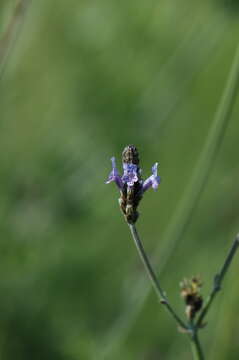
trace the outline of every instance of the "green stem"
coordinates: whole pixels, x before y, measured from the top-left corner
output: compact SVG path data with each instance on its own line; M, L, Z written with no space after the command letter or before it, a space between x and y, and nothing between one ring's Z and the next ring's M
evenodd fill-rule
M195 331L192 335L190 339L191 341L191 346L193 357L194 360L204 360L204 357L200 342L198 336L197 331Z
M166 308L176 321L180 327L186 330L187 326L180 318L175 312L169 303L169 302L163 290L157 277L149 260L138 233L136 228L134 224L129 224L129 227L134 241L139 254L148 275L156 293L160 300L161 304L165 305Z
M235 239L227 256L223 264L221 269L218 274L214 277L214 283L213 288L198 318L196 326L197 328L201 326L204 319L206 315L209 310L212 303L217 293L221 288L221 284L226 273L231 263L238 248L239 244L239 234L238 234Z

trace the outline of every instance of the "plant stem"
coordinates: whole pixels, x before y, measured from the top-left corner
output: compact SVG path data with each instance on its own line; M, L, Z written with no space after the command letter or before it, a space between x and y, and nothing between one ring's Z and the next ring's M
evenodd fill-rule
M201 346L198 336L197 331L194 331L194 332L191 337L191 347L193 355L193 359L196 360L204 360L204 357Z
M187 325L183 322L175 312L169 303L167 298L163 290L155 273L149 260L138 233L136 228L134 224L129 224L129 227L134 241L139 254L142 261L146 270L157 295L159 297L161 304L165 305L165 306L168 311L173 317L181 328L186 329L188 329Z
M239 244L239 234L238 234L235 239L227 256L219 273L214 277L214 281L213 288L206 302L204 307L201 312L197 321L196 327L200 327L202 324L203 320L205 317L217 293L221 288L221 284L226 273L231 263L238 248Z

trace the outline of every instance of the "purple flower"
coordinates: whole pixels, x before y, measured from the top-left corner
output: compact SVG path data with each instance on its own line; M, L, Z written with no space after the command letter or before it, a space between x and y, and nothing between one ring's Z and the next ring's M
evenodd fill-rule
M127 163L123 163L123 168L124 172L122 178L122 180L124 184L127 183L127 186L133 186L138 180L139 182L138 171L138 166L134 164Z
M157 189L160 182L160 178L157 173L158 162L157 164L156 162L152 168L152 175L144 181L142 180L141 175L141 170L139 166L139 155L137 149L134 145L128 145L123 151L122 155L123 169L123 175L121 176L118 171L116 166L116 162L114 157L111 158L112 166L112 170L110 174L106 183L115 182L118 187L120 191L120 197L119 201L120 207L125 217L126 221L130 224L134 224L137 220L139 216L137 209L145 191L151 187L155 190Z
M158 186L160 183L160 176L157 175L157 171L158 163L155 163L153 167L152 168L152 175L144 181L143 186L143 192L144 192L151 187L155 190L157 190Z
M123 182L120 175L119 174L116 166L115 157L113 157L111 158L112 166L112 170L109 176L107 182L106 180L106 184L110 183L110 182L114 181L118 187L118 188L122 190L123 188Z
M143 182L143 184L139 176L140 170L137 165L130 163L123 163L123 174L124 175L120 176L116 166L115 156L111 158L112 166L112 170L110 174L106 183L107 184L113 181L114 181L120 190L123 190L124 185L127 184L128 187L133 187L135 183L139 182L142 183L142 190L144 192L151 187L155 190L157 189L159 184L160 184L160 176L157 175L157 171L158 163L155 163L153 167L152 168L152 175Z

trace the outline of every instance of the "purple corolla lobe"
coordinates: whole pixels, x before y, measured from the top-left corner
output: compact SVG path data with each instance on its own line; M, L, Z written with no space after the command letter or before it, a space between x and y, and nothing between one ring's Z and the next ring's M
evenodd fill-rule
M111 158L112 166L112 170L109 176L107 182L106 180L106 184L108 184L113 181L114 181L120 190L124 189L123 188L123 182L120 175L119 174L116 165L115 157L113 157Z
M158 163L155 163L153 167L152 168L152 175L144 181L143 186L143 192L144 192L151 187L156 191L160 183L160 176L158 176L157 171Z

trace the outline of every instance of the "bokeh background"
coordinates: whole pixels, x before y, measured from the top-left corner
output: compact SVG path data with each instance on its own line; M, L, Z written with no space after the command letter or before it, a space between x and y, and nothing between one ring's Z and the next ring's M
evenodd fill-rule
M178 332L175 324L160 306L154 293L149 291L149 286L125 222L118 208L118 193L114 184L104 185L111 168L110 157L116 155L119 167L122 148L131 142L139 148L144 177L150 175L152 165L159 160L162 183L157 192L148 191L141 204L138 228L150 256L156 256L155 265L158 272L162 263L161 282L177 311L184 314L184 306L179 294L179 283L183 277L200 274L204 282L203 295L208 293L214 276L239 228L239 167L238 162L239 100L236 104L199 199L194 204L184 232L167 243L167 235L176 217L182 216L179 203L191 201L187 191L190 180L202 151L225 85L239 37L239 2L235 0L188 0L110 1L43 0L30 2L26 13L10 51L0 78L0 214L1 228L0 253L0 358L4 360L52 359L63 360L127 360L192 359L187 338ZM236 360L239 356L239 294L238 275L239 257L236 257L225 279L223 288L207 318L208 325L201 333L202 344L209 360ZM15 0L0 0L0 32L3 36L14 12Z

